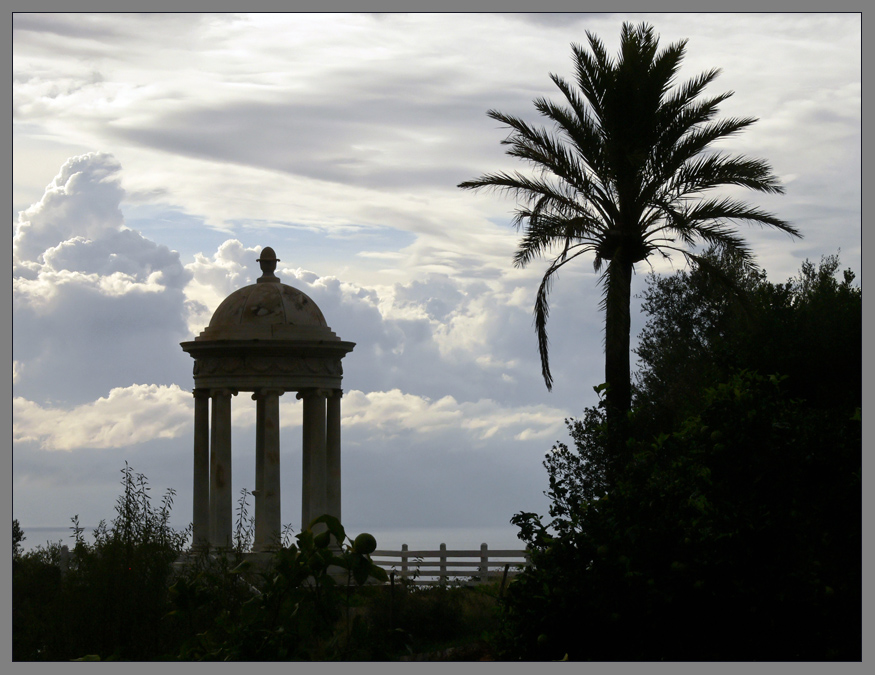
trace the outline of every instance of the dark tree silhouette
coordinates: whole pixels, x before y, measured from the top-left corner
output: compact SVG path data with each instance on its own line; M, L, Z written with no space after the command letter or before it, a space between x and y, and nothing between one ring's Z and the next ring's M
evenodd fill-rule
M852 269L840 270L839 254L823 255L818 266L806 259L797 274L784 283L770 283L764 271L747 269L725 253L712 249L702 254L728 278L740 293L731 293L697 265L670 275L651 275L642 296L642 310L648 317L635 349L639 362L633 397L635 409L651 418L655 429L677 424L698 407L704 382L724 380L734 369L748 369L766 375L776 374L788 378L782 384L789 398L804 400L808 406L820 410L839 410L849 415L862 403L862 290Z
M739 221L777 228L794 236L801 236L793 226L775 216L736 198L710 196L712 189L736 185L764 193L783 193L783 189L766 161L715 151L709 146L750 126L756 119L751 117L715 120L718 106L733 93L701 98L702 92L720 72L714 68L674 88L674 79L685 53L686 41L679 41L658 52L659 39L651 25L623 23L619 56L613 61L596 35L587 32L590 51L572 44L576 75L576 87L555 74L550 77L566 98L562 105L543 98L534 99L534 107L554 125L552 130L532 126L521 119L492 109L486 114L510 128L507 153L534 165L535 174L495 172L460 184L463 189L493 189L513 194L519 201L513 223L523 233L513 264L522 268L541 255L553 257L538 288L534 310L543 377L549 390L552 386L546 326L549 311L548 296L554 276L567 262L592 253L603 291L602 309L605 313L605 365L606 397L609 419L621 422L630 406L630 287L634 266L657 252L668 258L673 252L706 266L694 252L695 244L718 245L752 264L752 254L733 226Z

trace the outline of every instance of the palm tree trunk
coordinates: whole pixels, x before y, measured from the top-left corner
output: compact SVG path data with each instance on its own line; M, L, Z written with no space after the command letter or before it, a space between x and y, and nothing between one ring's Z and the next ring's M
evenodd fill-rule
M627 426L627 414L631 407L630 338L630 312L632 263L615 258L610 263L606 278L605 317L605 381L608 386L605 398L608 427L608 445L613 459L622 462L625 453Z

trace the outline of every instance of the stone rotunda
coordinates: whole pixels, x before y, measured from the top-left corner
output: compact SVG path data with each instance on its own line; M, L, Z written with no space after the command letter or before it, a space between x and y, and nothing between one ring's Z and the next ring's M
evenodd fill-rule
M233 292L218 306L207 328L192 341L180 343L183 350L194 358L194 434L193 545L220 548L232 546L233 499L231 473L231 397L241 391L249 391L256 402L255 475L255 551L264 551L278 545L281 533L279 396L294 390L303 403L302 529L322 513L341 517L341 480L340 413L342 359L356 344L343 341L329 328L320 308L306 294L284 283L274 274L278 261L274 250L266 246L258 259L263 274L255 283Z

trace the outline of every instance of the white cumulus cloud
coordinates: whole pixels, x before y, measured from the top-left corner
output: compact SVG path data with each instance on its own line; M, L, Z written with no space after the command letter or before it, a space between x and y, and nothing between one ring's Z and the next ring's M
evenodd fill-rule
M66 408L40 405L18 396L13 400L13 441L18 442L38 442L41 449L57 451L70 451L80 448L126 448L158 438L175 438L191 425L192 394L175 385L165 386L152 384L113 388L107 396L87 404Z
M456 436L455 431L461 429L468 443L448 450L470 449L480 441L497 437L511 439L554 438L563 431L563 410L544 405L532 406L510 406L488 399L471 402L460 402L448 395L436 400L403 392L398 389L388 391L372 392L351 391L343 398L343 425L351 430L361 426L369 440L394 438L400 435L414 433L420 437L417 442L427 444L431 441ZM438 442L438 447L447 447Z
M177 253L126 227L120 208L125 192L120 186L121 165L106 153L90 153L70 158L47 187L41 199L20 213L13 238L13 358L21 364L20 375L14 383L16 394L40 403L48 396L69 404L90 401L114 387L142 381L169 384L186 365L177 343L186 337L185 318L187 311L183 289L191 274L183 266Z

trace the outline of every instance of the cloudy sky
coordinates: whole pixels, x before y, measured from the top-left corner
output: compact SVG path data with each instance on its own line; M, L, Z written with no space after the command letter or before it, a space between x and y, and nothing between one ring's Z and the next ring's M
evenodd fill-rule
M708 93L736 92L720 109L723 116L757 116L760 122L722 147L768 159L786 187L785 196L749 198L797 226L804 240L741 226L771 281L786 281L804 261L840 251L842 263L859 273L861 262L861 25L859 15L543 14L15 15L13 19L12 459L13 514L24 527L66 527L74 513L88 527L111 516L125 462L148 477L157 501L167 488L175 489L174 524L183 528L191 518L192 360L178 345L199 333L226 294L257 279L260 248L271 245L281 260L277 275L314 298L337 335L358 345L344 360L343 438L344 520L350 530L375 532L381 545L519 545L508 519L519 510L546 512L544 455L557 440L568 440L563 420L596 403L593 387L603 380L602 322L596 276L588 262L562 273L551 297L550 335L555 387L548 393L540 375L531 309L544 261L518 271L510 264L518 236L510 225L513 200L458 190L456 184L487 171L523 168L502 153L506 132L484 114L490 107L537 121L531 99L559 96L548 73L572 77L570 45L594 31L614 53L623 20L651 21L666 43L689 39L682 81L714 66L723 71ZM283 522L300 526L300 410L292 394L282 398ZM234 398L234 494L254 487L254 402L244 393ZM648 266L638 266L634 291L643 289ZM633 306L633 334L645 321Z

